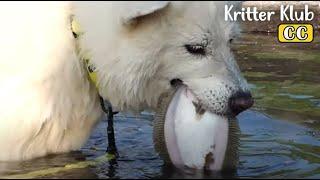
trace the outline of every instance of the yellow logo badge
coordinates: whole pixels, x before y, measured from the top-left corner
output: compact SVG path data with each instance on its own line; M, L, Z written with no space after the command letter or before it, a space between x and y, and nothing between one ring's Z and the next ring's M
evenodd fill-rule
M278 27L278 38L279 42L290 43L308 43L313 41L314 35L314 30L312 25L310 24L280 24Z

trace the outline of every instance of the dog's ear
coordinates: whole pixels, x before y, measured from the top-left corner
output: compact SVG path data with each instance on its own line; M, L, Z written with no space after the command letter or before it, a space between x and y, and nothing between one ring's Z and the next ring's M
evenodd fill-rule
M130 4L122 4L121 10L120 15L121 13L121 20L124 25L130 25L135 24L138 20L138 19L155 13L165 8L169 5L169 2L167 1L141 1L137 2L130 2Z

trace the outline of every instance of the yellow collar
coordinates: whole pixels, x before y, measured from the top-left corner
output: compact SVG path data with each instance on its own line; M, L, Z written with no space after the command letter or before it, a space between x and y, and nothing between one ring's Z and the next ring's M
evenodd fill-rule
M90 56L88 52L85 52L81 51L80 44L79 40L84 33L85 32L81 31L80 24L77 22L73 16L71 18L71 28L73 35L76 40L76 51L77 55L80 59L80 60L84 62L86 68L89 76L89 78L91 81L96 87L99 91L99 87L97 77L97 72L96 68L93 63L90 62Z

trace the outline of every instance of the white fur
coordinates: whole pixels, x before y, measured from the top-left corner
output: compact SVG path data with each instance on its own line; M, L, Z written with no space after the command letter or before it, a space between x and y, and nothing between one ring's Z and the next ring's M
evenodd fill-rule
M239 74L238 68L232 57L227 43L230 36L233 25L223 21L223 2L174 2L167 4L150 5L142 6L142 13L129 16L125 14L140 4L123 5L113 2L0 2L0 8L0 69L0 161L24 160L45 155L49 153L59 153L78 149L86 140L102 113L100 108L96 89L88 80L86 73L74 50L75 41L70 30L70 16L75 15L85 33L80 40L83 51L88 51L98 70L98 78L100 86L100 94L114 105L123 110L140 110L155 106L161 94L171 89L170 80L174 78L180 78L191 89L207 108L215 112L223 113L226 108L219 105L216 101L225 103L232 92L238 89L246 89L245 82ZM205 57L197 57L186 52L183 45L187 43L197 43L203 41L203 37L208 40L209 55ZM219 94L220 99L216 100L211 98L213 92ZM225 86L226 84L231 87L229 91ZM138 15L146 15L139 19ZM126 23L131 19L133 23Z
M88 83L87 76L74 52L74 40L70 31L69 15L71 6L65 2L52 2L38 3L8 2L0 4L0 21L2 25L0 32L0 52L1 56L0 65L0 125L0 161L28 159L45 155L49 153L56 153L79 149L86 140L101 113L95 89Z

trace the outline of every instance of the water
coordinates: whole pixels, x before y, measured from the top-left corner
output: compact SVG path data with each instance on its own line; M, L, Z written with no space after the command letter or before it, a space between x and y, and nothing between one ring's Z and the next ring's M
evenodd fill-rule
M67 154L55 155L19 163L0 163L0 177L27 177L68 178L153 178L157 177L168 178L191 178L236 177L240 178L249 177L272 178L320 178L320 72L320 40L316 39L312 44L278 44L275 34L243 34L235 43L233 47L240 66L251 86L256 100L255 106L250 110L239 115L239 119L241 131L240 164L236 172L221 173L183 172L169 166L164 166L162 160L158 157L153 148L152 137L152 114L144 114L138 117L125 114L117 114L115 122L117 144L120 156L117 160L105 157L106 145L106 122L102 121L97 127L84 147L79 151Z

